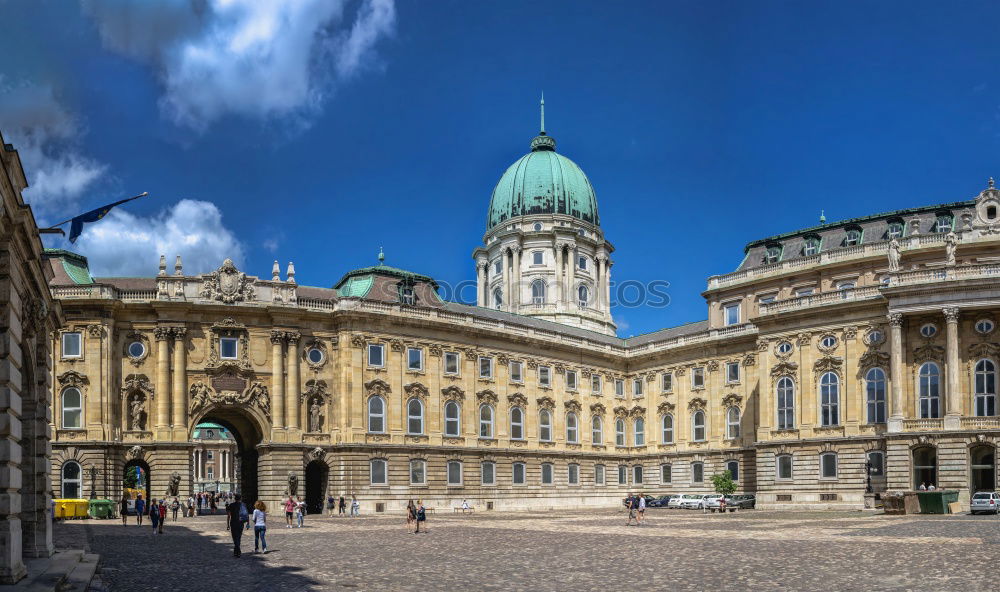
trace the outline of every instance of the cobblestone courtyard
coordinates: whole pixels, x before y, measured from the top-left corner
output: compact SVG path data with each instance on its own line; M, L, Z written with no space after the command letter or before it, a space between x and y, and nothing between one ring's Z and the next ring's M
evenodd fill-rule
M253 532L243 538L243 558L233 559L223 517L202 517L167 523L164 536L152 536L150 527L122 526L117 520L58 523L55 532L57 547L88 547L103 558L98 584L111 591L162 590L450 590L819 590L993 590L1000 575L1000 520L993 516L892 517L857 513L779 513L752 511L722 516L682 510L649 510L647 525L625 527L622 513L587 511L503 514L431 515L429 534L409 535L401 518L379 516L354 519L312 516L303 529L287 529L276 515L268 531L269 555L253 555Z

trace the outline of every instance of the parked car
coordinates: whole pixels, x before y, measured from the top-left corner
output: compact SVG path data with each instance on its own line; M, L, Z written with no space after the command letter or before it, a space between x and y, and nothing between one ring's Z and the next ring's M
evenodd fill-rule
M713 512L719 511L721 508L721 501L724 496L714 495L707 498L705 502L705 507ZM731 496L725 496L726 504L726 509L731 512L736 511L739 507L738 502Z
M669 509L677 509L682 507L681 503L688 494L680 495L672 496L668 501L666 507ZM693 497L699 497L698 495Z
M734 504L735 502L740 509L754 509L756 501L755 495L750 494L731 495Z
M632 496L638 499L638 497L645 497L646 501L646 508L650 507L651 502L655 500L654 496L646 495L641 496ZM628 497L622 499L623 506L628 507Z
M680 496L676 494L669 495L663 495L655 499L647 504L648 507L652 507L667 508L670 500L674 498L679 498Z
M683 509L704 509L708 498L713 497L717 497L717 494L683 494L679 507Z
M1000 494L993 492L981 492L974 493L970 501L970 514L974 515L983 512L996 514L1000 509Z

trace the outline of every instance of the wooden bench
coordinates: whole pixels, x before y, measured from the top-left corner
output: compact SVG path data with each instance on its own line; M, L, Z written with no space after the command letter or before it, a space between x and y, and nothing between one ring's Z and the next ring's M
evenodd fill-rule
M458 506L453 508L453 509L455 513L460 512L464 513L466 512L470 512L470 513L475 511L475 507L473 506L469 506L468 508L464 508L460 506Z

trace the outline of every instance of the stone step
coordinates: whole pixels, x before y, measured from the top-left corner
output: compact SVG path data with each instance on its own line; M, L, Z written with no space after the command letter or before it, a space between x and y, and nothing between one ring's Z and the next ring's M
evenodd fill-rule
M81 550L64 550L57 552L50 557L32 560L28 562L28 577L9 588L18 592L64 592L69 576L80 564L86 554Z
M87 553L83 555L81 559L67 576L62 588L60 588L60 592L87 592L97 570L99 563L99 555Z

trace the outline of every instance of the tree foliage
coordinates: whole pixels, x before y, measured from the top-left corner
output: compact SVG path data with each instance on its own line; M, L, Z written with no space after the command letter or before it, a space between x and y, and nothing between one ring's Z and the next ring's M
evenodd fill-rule
M710 477L716 492L721 495L731 495L737 490L737 484L732 478L731 472L727 470L720 474L716 474Z

